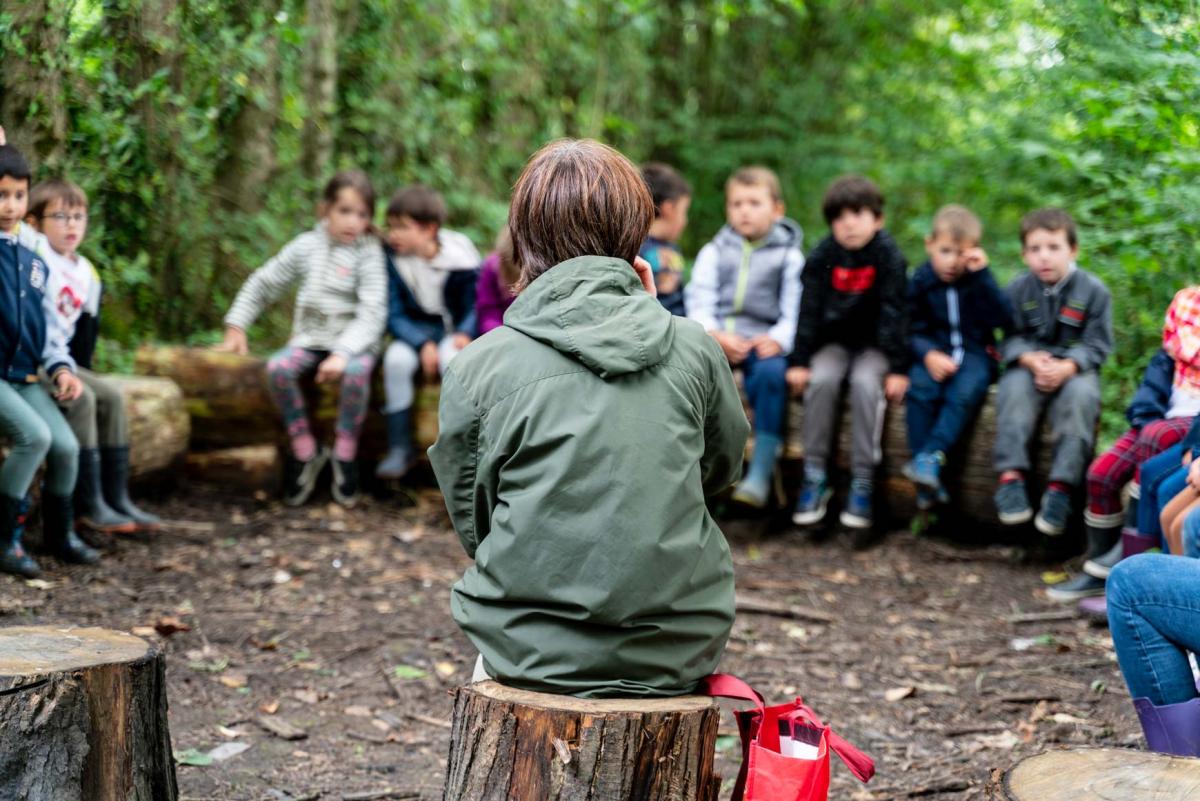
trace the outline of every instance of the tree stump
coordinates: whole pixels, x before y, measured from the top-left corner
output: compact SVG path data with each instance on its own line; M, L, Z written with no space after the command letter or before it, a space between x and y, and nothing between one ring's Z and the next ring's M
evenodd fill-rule
M178 797L168 724L164 657L154 646L132 635L99 628L62 628L46 626L0 628L0 785L2 798L26 801L173 801Z
M690 696L672 698L592 700L522 691L489 681L458 688L456 692L444 801L474 801L483 799L605 801L717 801L721 778L712 772L720 710L710 697Z
M1196 798L1200 791L1200 759L1179 757L1143 751L1105 748L1050 751L1022 760L989 788L990 798L1006 801L1109 801L1113 799L1135 799L1139 801L1183 801Z

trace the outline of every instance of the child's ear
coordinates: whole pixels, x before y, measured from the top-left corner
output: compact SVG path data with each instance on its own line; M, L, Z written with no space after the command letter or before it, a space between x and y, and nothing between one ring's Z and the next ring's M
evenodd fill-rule
M24 222L40 232L40 227L37 218L31 213L24 218Z
M774 213L777 218L784 216L785 212L785 205L783 201L776 201Z

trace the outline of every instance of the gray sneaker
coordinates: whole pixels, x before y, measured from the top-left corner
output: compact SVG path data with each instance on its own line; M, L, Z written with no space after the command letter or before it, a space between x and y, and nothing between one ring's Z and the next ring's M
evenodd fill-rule
M1064 533L1068 525L1071 513L1071 503L1069 494L1057 489L1050 489L1045 492L1042 498L1039 512L1034 521L1036 529L1047 536L1058 536Z
M995 494L994 498L1000 522L1005 525L1017 525L1027 523L1033 516L1033 511L1030 505L1024 481L1019 480L1001 483Z
M1088 597L1104 595L1105 580L1082 573L1072 579L1063 583L1050 586L1046 591L1047 597L1051 600L1059 602L1072 602Z
M1087 574L1096 578L1106 579L1113 568L1124 557L1124 543L1119 538L1115 545L1104 554L1088 560L1083 564L1083 571Z

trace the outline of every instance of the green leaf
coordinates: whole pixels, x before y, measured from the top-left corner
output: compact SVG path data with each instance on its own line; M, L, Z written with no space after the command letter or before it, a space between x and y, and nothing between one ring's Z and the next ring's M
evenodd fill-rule
M404 680L412 680L426 678L427 672L421 669L408 665L403 664L393 667L393 677Z
M201 752L194 748L190 748L182 751L174 751L174 758L177 764L201 767L205 767L210 765L214 762L213 758L206 753Z

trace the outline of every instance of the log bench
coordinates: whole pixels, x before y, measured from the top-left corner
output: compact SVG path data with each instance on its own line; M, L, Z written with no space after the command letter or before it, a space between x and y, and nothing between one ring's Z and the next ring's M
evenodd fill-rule
M720 710L709 696L648 699L593 700L523 691L487 681L456 689L444 801L482 801L486 799L572 799L590 801L717 801L721 778L712 772Z
M1111 801L1117 799L1144 801L1183 801L1200 797L1200 759L1172 756L1143 751L1107 748L1093 748L1050 751L1024 759L988 785L988 797L994 801Z

